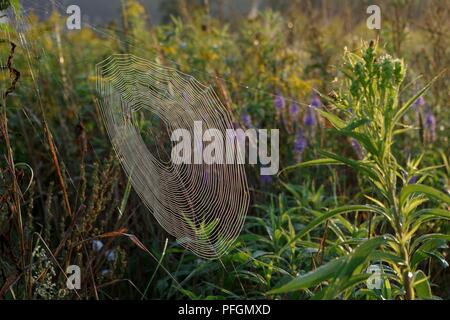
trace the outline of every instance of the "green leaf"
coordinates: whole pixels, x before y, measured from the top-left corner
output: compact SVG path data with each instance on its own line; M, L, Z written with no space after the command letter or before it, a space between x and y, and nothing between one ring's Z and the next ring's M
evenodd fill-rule
M279 176L283 171L288 171L299 168L312 166L323 165L330 165L343 164L338 161L334 159L328 158L322 158L324 159L310 160L312 161L301 162L291 166L289 166L285 168L278 173Z
M449 263L447 262L445 258L440 252L436 251L432 252L427 252L427 254L434 258L439 262L440 266L440 267L444 268L444 269L449 267Z
M335 298L344 291L360 283L362 278L361 274L366 275L365 271L364 271L367 261L371 260L376 248L377 248L386 242L387 238L383 236L379 236L365 241L356 248L353 252L349 254L345 265L339 270L333 283L328 288L324 298L329 299ZM366 278L370 277L370 273Z
M375 180L378 178L376 174L365 162L353 160L336 154L325 151L320 151L320 153L329 158L334 159L353 168L353 169L358 170L364 171L370 177Z
M426 234L421 236L414 240L412 246L411 245L411 250L415 250L420 244L430 240L433 239L442 239L448 242L449 240L450 242L450 235L444 234L435 233L433 234Z
M401 118L409 109L417 99L425 93L433 84L437 79L441 77L444 72L447 70L443 70L439 75L434 78L421 90L414 96L403 105L394 116L392 122L392 123L396 124Z
M355 169L359 169L361 167L359 162L355 160L341 156L337 154L326 151L320 151L320 153L327 157L331 159L333 159L339 162L347 165Z
M381 237L376 237L365 241L354 250L350 255L350 257L344 268L339 272L338 277L347 276L351 275L356 269L366 262L368 258L374 251L378 247L386 242L387 238L380 236Z
M383 282L382 293L382 294L385 299L392 299L392 288L389 279L386 277Z
M340 134L351 137L359 141L365 149L374 155L377 155L378 153L376 146L373 144L369 136L365 134L357 132L352 131L348 131L344 129L337 132L340 133Z
M434 220L450 220L450 212L447 210L436 208L432 208L434 209L425 209L414 212L411 216L411 218L414 222L412 229L417 229L421 224Z
M273 294L289 292L305 289L315 286L326 280L333 278L333 282L337 282L336 287L331 285L324 296L332 295L333 297L337 294L347 289L353 285L360 283L363 279L367 279L369 275L368 276L359 274L354 277L352 277L355 270L363 267L363 266L377 247L386 242L386 237L377 237L365 241L360 245L350 254L331 261L315 270L304 275L298 277L284 285L268 292L268 294Z
M358 119L353 121L348 125L344 128L343 127L344 131L352 131L357 128L361 126L370 122L370 120L366 118L362 118L364 119Z
M342 257L331 261L315 270L308 273L304 275L298 277L284 285L280 287L267 292L267 294L274 294L290 292L315 286L326 280L331 278L335 276L337 272L342 266L345 260L345 257Z
M375 250L371 255L371 260L374 261L383 261L393 265L403 264L404 260L398 256L389 252L379 250Z
M339 207L323 214L312 221L299 232L297 233L295 237L288 242L283 248L283 250L287 248L291 244L298 239L299 239L315 228L319 225L323 223L327 220L337 215L345 213L358 211L371 212L379 212L379 210L371 206L365 205L349 205L347 206Z
M16 13L17 12L18 12L20 8L20 5L19 0L11 0L11 4L13 7Z
M370 278L371 274L369 273L362 273L351 276L350 278L340 285L338 290L336 291L333 290L333 286L328 287L325 291L325 293L322 298L323 299L325 300L334 298L339 294L344 291L348 289L351 289L358 285L366 282L368 278Z
M449 267L445 259L437 251L437 249L441 249L448 248L446 240L442 239L430 239L422 244L414 253L411 259L411 265L413 268L423 261L431 257L437 259L443 268Z
M316 109L321 115L331 122L332 125L338 129L342 129L345 128L346 124L345 121L344 121L337 116L333 114L326 111L320 109Z
M400 203L403 204L408 196L412 194L413 193L419 193L427 195L427 196L435 198L444 202L448 204L450 204L450 196L446 195L445 193L435 189L432 187L424 185L418 184L412 184L406 186L402 188L400 195Z
M423 273L424 272L420 270L415 273L415 274L413 286L415 290L417 296L422 299L430 299L432 298L432 294L430 285L428 281L428 277Z

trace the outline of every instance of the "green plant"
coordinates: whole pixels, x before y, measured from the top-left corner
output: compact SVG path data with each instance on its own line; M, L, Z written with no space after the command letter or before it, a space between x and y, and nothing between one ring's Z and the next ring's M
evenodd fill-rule
M330 283L316 294L315 298L334 298L348 295L370 276L364 272L369 262L376 261L393 271L385 277L384 289L389 288L389 294L381 297L410 299L419 298L433 298L427 276L420 268L420 262L431 256L445 261L440 254L439 250L450 238L448 234L421 234L421 228L432 221L443 219L450 219L448 208L450 197L445 193L424 184L425 173L436 168L432 167L417 170L422 156L408 166L402 166L398 153L395 149L396 137L414 128L402 124L401 120L413 104L433 84L430 83L404 104L400 103L401 87L406 71L403 61L384 55L380 56L375 45L371 44L363 48L359 54L345 52L345 62L342 72L345 78L337 94L329 102L335 112L318 110L333 126L338 134L348 137L356 144L362 147L364 154L362 159L356 160L326 151L321 152L324 158L297 164L286 169L290 170L306 166L342 164L351 167L369 182L369 194L364 195L372 204L341 207L327 212L312 222L312 226L317 225L326 220L351 210L357 212L370 212L383 218L376 223L369 224L367 238L359 240L359 245L347 254L333 260L313 271L269 292L275 294L315 287L326 280ZM298 233L297 238L303 236L308 230ZM431 207L421 208L426 202ZM390 280L396 285L391 288Z

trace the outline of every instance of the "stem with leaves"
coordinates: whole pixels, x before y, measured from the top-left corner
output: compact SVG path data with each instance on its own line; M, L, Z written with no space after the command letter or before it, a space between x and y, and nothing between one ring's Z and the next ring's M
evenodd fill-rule
M437 77L403 105L399 103L400 90L406 71L403 61L386 55L378 56L376 45L372 43L357 53L345 52L345 64L341 71L345 76L343 83L332 99L325 97L334 111L316 110L332 124L337 134L351 138L359 144L364 151L364 159L354 160L331 152L321 151L325 158L297 164L282 171L286 171L314 165L347 165L359 173L370 187L370 194L365 197L374 203L370 205L353 206L353 211L365 210L383 216L382 222L387 221L391 227L392 233L364 240L350 253L328 263L307 275L298 277L287 284L270 292L272 294L308 288L318 285L325 280L332 282L318 297L334 298L359 284L366 279L363 273L368 263L376 261L393 269L396 275L390 278L400 286L394 296L405 299L424 298L432 298L428 277L419 268L419 263L429 257L441 257L438 248L450 240L450 235L436 234L420 236L418 230L423 223L433 220L445 219L450 220L450 213L445 209L450 202L450 196L432 187L421 184L424 178L419 178L418 184L409 184L412 172L400 164L400 158L393 150L396 136L413 129L401 124L403 116L413 104L431 85ZM352 209L351 205L329 211L310 224L315 226ZM418 210L418 207L433 199L438 203L438 207ZM297 239L310 231L306 228L298 235ZM420 172L428 171L432 168L423 168ZM335 271L338 263L340 271ZM372 253L365 248L372 248Z

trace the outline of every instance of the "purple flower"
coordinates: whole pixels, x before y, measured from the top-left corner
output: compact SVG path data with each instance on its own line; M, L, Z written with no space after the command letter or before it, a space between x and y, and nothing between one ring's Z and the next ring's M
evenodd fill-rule
M297 129L294 142L294 158L296 162L301 162L302 160L302 155L305 150L307 146L307 141L301 129Z
M362 159L363 157L363 151L361 146L357 140L355 139L351 139L351 144L353 149L356 154L358 159Z
M298 130L297 130L294 143L294 152L298 154L299 154L303 153L307 146L307 141L303 134L303 133L300 129Z
M290 116L293 118L295 118L297 115L299 111L299 107L297 103L294 101L292 101L290 106L289 113L290 111Z
M415 175L413 176L409 179L408 184L413 184L417 183L418 179L418 176Z
M265 185L271 185L273 182L273 177L269 175L262 175L260 178L261 183Z
M426 113L425 118L425 127L428 131L430 134L432 142L436 140L436 119L432 112L430 111Z
M414 102L413 106L417 108L418 107L423 107L426 103L425 98L424 100L423 96L421 96Z
M318 108L321 107L322 104L318 96L314 93L312 97L310 102L310 106L314 108Z
M252 121L251 116L247 113L243 113L241 116L241 120L244 125L244 126L248 128L252 126Z
M307 126L314 126L316 123L316 119L313 112L310 107L306 110L306 113L304 117L304 124Z
M274 102L275 108L277 112L281 111L284 108L285 104L285 100L283 96L282 96L280 92L279 91L275 97Z
M436 126L436 120L434 116L431 112L426 113L425 126L430 129L431 128L435 128Z

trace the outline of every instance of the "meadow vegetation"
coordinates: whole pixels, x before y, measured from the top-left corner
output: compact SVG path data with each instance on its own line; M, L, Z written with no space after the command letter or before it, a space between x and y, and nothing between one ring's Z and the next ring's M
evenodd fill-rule
M449 139L450 121L450 78L447 68L450 64L450 0L415 1L411 0L380 1L384 18L381 31L366 29L366 1L281 1L251 17L238 13L226 17L212 12L203 2L167 1L167 20L153 26L150 13L136 0L123 1L121 21L99 26L84 24L82 30L66 30L63 9L58 6L49 18L41 21L32 13L19 17L21 28L0 25L1 144L0 153L0 299L239 299L450 299L449 249L450 189ZM246 128L280 128L280 173L276 176L260 176L258 165L246 167L251 191L251 204L242 233L228 253L218 260L203 260L184 249L161 228L133 190L116 157L102 123L95 88L95 64L114 53L129 53L175 68L213 86L237 125ZM66 290L66 267L75 264L82 268L81 290ZM382 282L378 288L367 287L367 268L377 265ZM153 140L163 144L169 139L161 133Z

